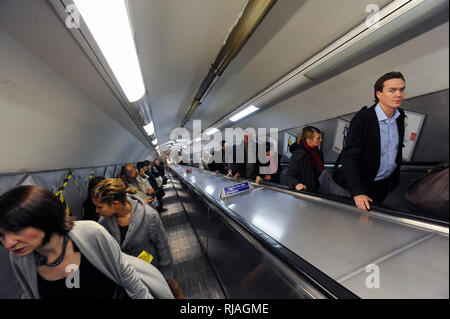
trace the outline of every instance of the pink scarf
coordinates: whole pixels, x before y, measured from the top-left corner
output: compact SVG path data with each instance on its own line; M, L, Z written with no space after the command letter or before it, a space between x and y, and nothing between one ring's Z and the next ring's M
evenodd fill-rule
M270 163L270 170L271 174L276 174L278 170L278 168L276 164L275 166L275 161L273 157L271 156L267 156L268 159Z

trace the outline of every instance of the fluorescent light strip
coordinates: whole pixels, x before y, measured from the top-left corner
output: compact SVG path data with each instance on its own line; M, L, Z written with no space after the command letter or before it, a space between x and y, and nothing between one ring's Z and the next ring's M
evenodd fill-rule
M230 120L234 122L239 120L248 115L258 110L260 108L253 106L255 105L250 105L250 106L241 111L235 115L229 118Z
M146 132L149 136L154 134L155 132L153 122L152 120L151 122L143 127L144 128Z
M74 2L113 72L126 96L129 102L134 102L140 99L145 93L145 88L134 41L126 6L124 0L74 0Z
M205 132L205 134L210 135L211 135L219 131L217 128L213 128L209 129L209 130Z
M153 145L157 145L158 141L157 139L153 140L152 143Z

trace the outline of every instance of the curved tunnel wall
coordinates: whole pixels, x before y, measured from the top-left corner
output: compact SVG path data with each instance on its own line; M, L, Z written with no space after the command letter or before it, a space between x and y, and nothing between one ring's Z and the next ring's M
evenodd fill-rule
M2 153L0 160L0 173L57 169L107 165L119 163L139 161L151 156L152 152L140 141L121 126L107 114L102 111L58 74L10 37L0 27L0 61L1 65L0 84L0 146Z

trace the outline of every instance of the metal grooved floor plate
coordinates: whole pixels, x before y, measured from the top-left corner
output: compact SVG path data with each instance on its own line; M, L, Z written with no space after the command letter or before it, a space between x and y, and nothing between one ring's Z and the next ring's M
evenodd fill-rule
M168 238L173 257L174 267L174 278L179 284L182 289L184 294L187 299L223 299L225 297L212 269L211 268L206 257L203 253L202 249L183 208L179 200L176 192L171 183L169 177L169 181L164 190L166 194L163 200L165 211L161 213L161 218L165 228Z

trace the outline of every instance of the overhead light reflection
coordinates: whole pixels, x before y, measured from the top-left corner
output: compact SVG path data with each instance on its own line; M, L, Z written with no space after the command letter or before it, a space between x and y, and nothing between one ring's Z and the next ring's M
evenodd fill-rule
M254 216L251 222L257 227L264 232L273 238L277 240L279 240L283 234L282 229L278 228L274 220L268 220L265 218L261 216Z
M215 191L215 187L213 185L209 185L205 187L205 190L208 194L213 195Z

